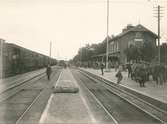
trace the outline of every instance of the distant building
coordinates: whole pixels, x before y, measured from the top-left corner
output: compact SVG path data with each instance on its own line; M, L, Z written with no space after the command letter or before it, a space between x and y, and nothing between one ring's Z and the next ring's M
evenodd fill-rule
M156 40L158 36L154 33L140 24L136 26L128 25L126 25L128 26L121 31L123 32L116 36L113 36L111 40L109 40L109 55L110 61L116 60L117 61L124 64L127 62L127 58L125 54L125 49L126 49L131 45L142 46L144 42L149 42L156 46Z

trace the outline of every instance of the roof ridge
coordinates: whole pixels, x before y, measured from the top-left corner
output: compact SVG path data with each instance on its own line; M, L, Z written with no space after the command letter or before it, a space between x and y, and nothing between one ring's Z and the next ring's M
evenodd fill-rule
M117 35L110 39L112 40L109 41L115 40L115 39L123 36L129 32L134 31L141 31L148 32L155 36L156 37L158 37L157 34L156 34L150 30L146 28L146 27L141 24L139 24L131 28L126 30L127 31L121 32L121 33ZM141 30L138 29L141 28ZM142 29L143 29L143 30L142 31Z

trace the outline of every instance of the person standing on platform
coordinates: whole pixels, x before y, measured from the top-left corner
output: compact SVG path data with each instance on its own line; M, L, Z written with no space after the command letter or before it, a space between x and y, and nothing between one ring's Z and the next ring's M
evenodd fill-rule
M46 72L48 80L50 80L50 76L52 72L51 66L49 64L46 69Z
M128 75L128 79L130 77L131 79L132 69L130 64L127 64Z
M102 75L104 75L104 66L103 61L100 65Z
M116 74L117 80L117 84L121 84L120 83L123 78L122 71L123 70L121 64L118 69L118 72Z
M146 73L146 69L143 67L139 67L137 75L137 79L140 85L140 87L145 87L146 77L147 76Z

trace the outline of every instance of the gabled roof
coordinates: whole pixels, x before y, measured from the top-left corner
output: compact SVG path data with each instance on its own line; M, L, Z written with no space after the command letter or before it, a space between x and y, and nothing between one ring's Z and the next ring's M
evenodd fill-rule
M142 25L140 24L138 24L138 25L126 30L127 31L125 31L114 37L110 40L110 42L119 38L129 33L130 32L146 32L150 33L153 37L158 38L157 34L156 34Z

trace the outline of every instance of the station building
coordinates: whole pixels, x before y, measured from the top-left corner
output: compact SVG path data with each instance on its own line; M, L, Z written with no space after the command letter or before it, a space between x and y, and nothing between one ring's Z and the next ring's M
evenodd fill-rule
M125 52L126 49L131 45L141 46L144 42L148 42L151 43L156 46L156 39L159 37L156 34L142 25L140 24L139 24L135 26L129 25L128 25L123 29L121 33L115 36L112 36L109 40L109 65L110 63L114 63L116 62L124 64L127 63L127 58ZM94 59L101 60L105 62L106 55L105 53L103 54L99 54L101 55L94 56Z

